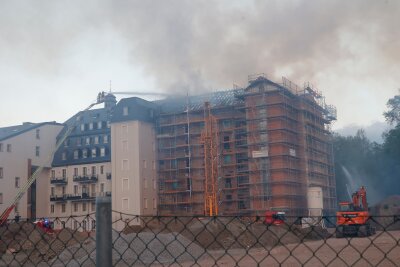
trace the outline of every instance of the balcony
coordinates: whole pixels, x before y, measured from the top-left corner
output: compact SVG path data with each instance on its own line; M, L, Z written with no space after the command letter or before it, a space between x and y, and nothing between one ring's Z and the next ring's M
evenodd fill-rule
M83 197L81 195L77 194L67 194L66 197L67 200L79 200Z
M86 175L82 176L74 176L73 179L74 182L87 183L96 183L98 180L98 175Z
M96 197L96 193L82 193L82 195L81 199L84 200L92 200L93 198L93 201Z
M102 197L111 197L111 192L109 191L105 191L107 192L99 192L98 191L97 196Z
M60 195L62 196L56 195L50 195L50 201L53 202L62 202L66 201L66 195Z
M106 173L106 178L107 180L111 180L112 178L112 177L111 173Z
M52 177L50 181L51 184L58 185L66 185L67 183L67 178L65 177Z

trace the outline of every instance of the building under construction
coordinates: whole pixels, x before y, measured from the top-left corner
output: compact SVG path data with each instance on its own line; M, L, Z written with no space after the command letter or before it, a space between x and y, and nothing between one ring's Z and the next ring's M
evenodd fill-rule
M336 109L332 106L326 105L324 97L316 90L307 85L301 88L283 77L282 83L275 83L262 75L249 76L249 87L216 92L194 97L169 98L155 102L161 108L156 117L156 133L158 148L159 212L162 215L182 215L186 214L203 215L263 215L267 209L286 211L290 215L308 215L307 197L308 187L322 187L324 213L333 213L336 207L336 191L333 163L333 157L329 127L331 122L336 119Z

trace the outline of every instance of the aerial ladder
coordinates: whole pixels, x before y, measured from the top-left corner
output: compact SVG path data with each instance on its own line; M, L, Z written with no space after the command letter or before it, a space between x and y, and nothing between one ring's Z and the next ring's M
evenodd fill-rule
M6 223L10 214L31 186L36 180L45 167L43 165L36 169L36 170L23 186L20 189L9 205L0 216L0 226ZM47 162L53 158L55 151L57 151L63 143L77 126L76 123L67 128L64 134L59 140L54 150L48 157L46 161ZM88 106L87 108L82 111L83 113L88 110L94 106L98 104L104 103L106 92L100 92L97 97L96 101Z

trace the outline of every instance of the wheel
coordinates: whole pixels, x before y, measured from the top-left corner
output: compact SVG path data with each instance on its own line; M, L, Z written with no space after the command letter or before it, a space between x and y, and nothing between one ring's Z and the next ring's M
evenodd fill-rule
M369 236L369 229L368 225L361 225L358 229L357 236L360 237L364 237Z
M344 234L343 233L343 227L337 227L336 230L336 238L343 238Z

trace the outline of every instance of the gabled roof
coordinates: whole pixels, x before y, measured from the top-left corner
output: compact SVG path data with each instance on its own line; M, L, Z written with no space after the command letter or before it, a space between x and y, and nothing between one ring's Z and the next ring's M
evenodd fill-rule
M2 141L13 137L29 131L40 127L44 125L64 125L53 121L51 122L34 123L28 122L21 124L23 125L19 125L13 126L0 128L0 141Z

